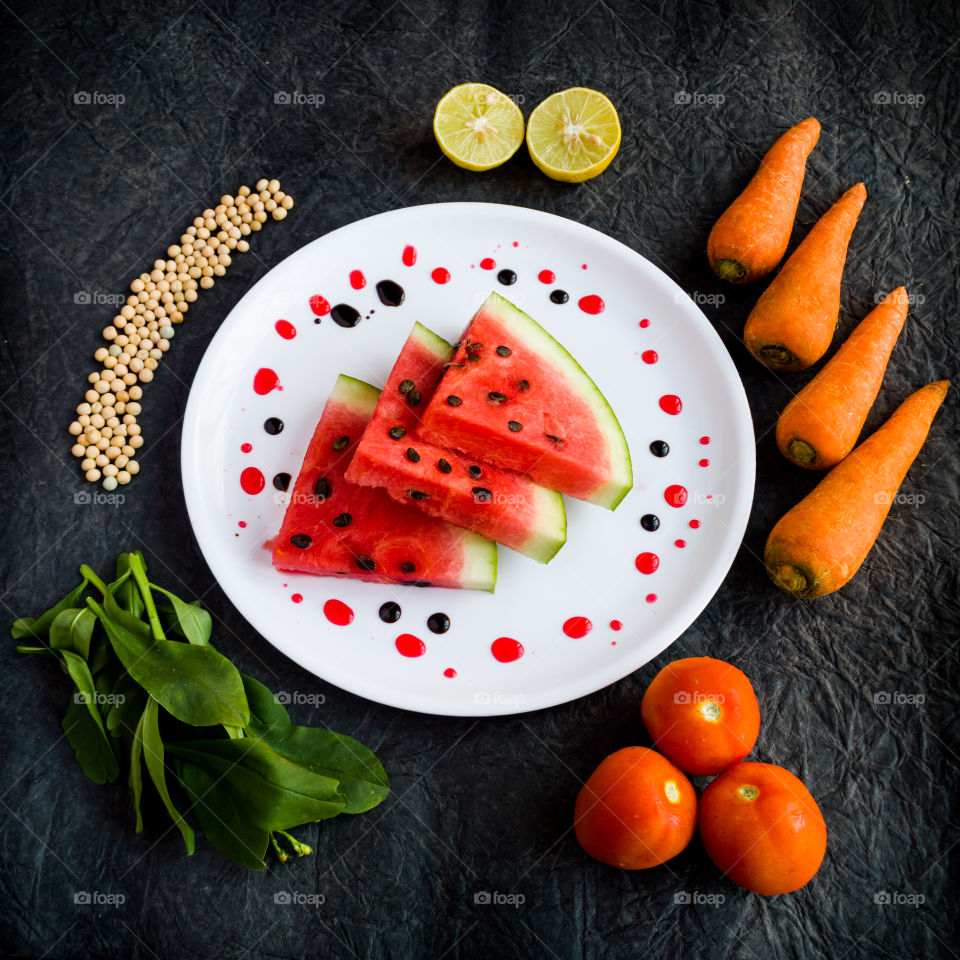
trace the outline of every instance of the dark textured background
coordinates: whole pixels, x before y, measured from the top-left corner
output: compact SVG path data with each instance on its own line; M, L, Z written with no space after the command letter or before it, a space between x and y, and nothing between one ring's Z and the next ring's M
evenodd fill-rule
M950 2L911 6L906 2L685 4L440 2L178 3L0 3L2 50L2 376L3 616L37 613L73 585L80 560L105 568L120 549L143 547L158 579L212 609L219 648L276 689L326 694L325 706L294 708L294 718L355 734L381 755L395 792L372 814L304 829L316 855L253 875L223 860L203 839L190 860L172 829L135 836L125 787L98 788L83 777L59 731L67 684L46 662L21 658L3 643L0 772L0 950L42 957L588 957L956 957L958 477L956 393L943 409L866 566L842 593L802 604L769 586L759 559L770 525L816 482L778 456L771 433L778 412L807 375L774 376L747 357L738 335L760 288L730 289L712 280L703 252L709 225L743 186L775 135L812 113L824 126L809 165L793 244L843 189L862 178L870 194L845 269L841 336L886 292L903 282L917 298L867 427L875 427L915 387L957 372L959 14ZM179 427L192 375L219 320L264 271L317 235L370 214L416 203L471 199L512 203L560 213L609 233L642 253L700 298L722 292L727 302L706 308L743 376L757 426L758 479L754 513L732 574L696 623L659 659L607 690L550 711L489 722L425 717L371 704L304 674L243 622L214 583L189 530L179 482ZM827 859L815 880L798 894L765 900L725 882L695 843L666 867L622 874L583 856L569 828L579 784L613 748L645 742L638 702L647 683L670 658L704 653L733 660L755 681L764 719L755 757L795 770L821 804L831 836ZM188 316L156 381L145 391L143 471L119 507L74 504L82 484L65 431L111 308L74 304L78 290L119 293L207 204L262 175L278 177L297 205L284 225L270 224ZM544 179L523 154L485 176L462 172L440 156L429 126L434 104L452 84L481 78L522 99L525 114L548 93L575 84L597 86L616 102L625 129L620 154L603 177L574 188ZM77 890L124 894L121 908L74 906ZM79 90L124 94L120 108L73 103ZM275 106L280 90L324 95L321 107ZM523 895L523 907L475 905L481 890ZM274 904L282 890L326 896L321 907ZM922 906L875 904L879 891L924 897ZM675 905L680 891L725 897L721 905ZM722 95L723 103L677 105L677 92Z

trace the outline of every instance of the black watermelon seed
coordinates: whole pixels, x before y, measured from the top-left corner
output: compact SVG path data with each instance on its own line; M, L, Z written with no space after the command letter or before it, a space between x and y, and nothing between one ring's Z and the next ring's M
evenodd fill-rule
M409 405L414 406L418 405L422 399L421 394L418 390L414 389L409 392L407 396L407 401Z
M519 432L523 429L522 425L517 421L512 420L508 422L508 427L510 431L515 432Z
M343 450L349 445L349 436L343 435L335 440L332 445L332 449L338 452Z
M399 564L399 570L404 573L413 573L416 569L416 565L412 562L408 561L404 561Z
M475 353L468 353L467 360L471 362L476 362L480 360L481 356Z
M562 444L563 442L559 437L549 434L543 435L549 440L554 443L558 444Z
M405 293L402 287L394 281L387 279L379 281L376 285L376 291L382 305L396 307L403 303L405 298Z
M330 312L330 316L338 326L351 328L357 325L361 318L360 313L353 307L345 303L341 303L333 307Z
M479 487L473 487L472 492L475 498L475 502L484 503L488 502L492 499L493 495L491 491L485 488Z
M528 380L523 379L518 382L516 386L518 391L526 391L530 389L530 384Z
M398 387L399 391L404 394L407 394L415 388L415 382L409 379L405 379L400 382Z
M413 500L417 501L421 501L426 499L430 496L423 491L415 490L408 491L409 495Z
M367 556L362 555L355 557L355 563L359 569L369 572L374 570L376 566L375 561Z
M452 467L450 463L444 458L440 458L437 465L439 470L444 473L447 474L451 473Z
M451 368L465 368L465 364L452 362L444 364L443 370L445 371Z
M414 448L410 447L411 448L407 448L406 455L409 460L414 463L419 462L421 458L419 454Z
M343 513L334 518L333 523L334 527L344 527L349 526L352 521L352 516L348 513Z
M270 417L264 423L264 430L271 435L278 435L284 428L284 424L282 420L276 417Z
M330 496L332 488L329 482L325 477L321 477L316 482L314 490L315 494L319 499L324 500Z
M650 444L649 448L652 454L659 458L667 457L670 448L666 441L660 440L655 440Z
M506 395L502 393L498 392L488 392L488 399L496 403L500 403L504 402L508 399Z
M285 491L288 489L291 479L291 474L284 472L282 472L275 475L272 481L274 488L280 491Z
M300 549L308 549L312 544L312 540L310 536L305 534L297 534L290 537L290 543L294 546Z
M412 581L410 585L417 587L426 588L431 586L431 583L428 581Z
M498 273L497 277L499 282L504 285L513 285L517 279L517 275L513 270L507 269L501 269Z
M476 342L472 343L468 343L466 349L470 352L478 352L482 349L483 345L481 342Z
M399 604L393 601L388 601L381 605L378 612L379 618L386 623L393 623L399 621L401 614L401 608Z
M319 317L315 317L313 321L315 325L319 325L321 322L321 318Z
M447 632L450 627L450 620L448 616L440 611L431 615L427 620L428 629L435 634L442 634Z
M400 439L406 434L406 430L401 426L395 426L389 429L389 436L393 439Z
M503 357L507 357L511 355L513 351L509 347L501 345L496 348L496 352L499 356Z
M469 476L473 479L479 479L482 475L482 470L480 466L476 465L472 465L467 468L467 472Z
M641 526L646 530L650 532L654 532L659 528L660 522L659 518L653 514L647 514L641 517L640 522Z
M550 294L550 300L556 304L564 304L568 302L569 296L563 289L555 289Z
M462 405L462 399L459 397L453 395L449 395L446 400L447 404L454 407Z

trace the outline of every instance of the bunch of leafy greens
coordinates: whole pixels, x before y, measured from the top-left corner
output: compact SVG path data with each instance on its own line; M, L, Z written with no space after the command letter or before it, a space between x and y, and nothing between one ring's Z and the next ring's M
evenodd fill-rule
M344 813L359 814L380 804L389 792L389 781L377 757L357 740L325 729L293 725L285 708L266 686L242 673L210 644L212 618L197 602L188 603L149 581L141 552L120 554L113 583L107 584L87 565L81 566L82 583L40 617L19 619L12 626L13 639L34 641L17 647L20 652L56 657L76 687L61 725L83 771L95 783L113 782L125 769L132 796L137 832L143 831L141 800L147 776L184 840L188 854L194 851L194 832L171 797L178 784L202 831L223 855L252 870L264 870L266 851L271 844L281 861L289 857L281 838L295 855L309 854L312 849L286 832L291 828Z

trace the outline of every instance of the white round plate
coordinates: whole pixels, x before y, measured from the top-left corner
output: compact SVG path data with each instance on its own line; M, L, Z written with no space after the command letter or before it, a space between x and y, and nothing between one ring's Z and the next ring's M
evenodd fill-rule
M247 620L279 650L319 677L356 694L396 707L442 715L478 716L512 714L556 705L604 688L650 661L686 629L717 591L742 540L752 501L756 461L752 423L742 384L717 334L691 299L666 275L630 248L588 227L542 212L498 204L448 203L408 208L370 217L320 237L272 269L234 307L206 351L189 395L182 440L182 478L189 515L201 549L220 585ZM552 562L544 566L500 546L496 593L390 586L276 571L265 544L279 531L287 497L270 483L278 472L295 476L330 389L341 371L381 387L415 320L453 342L490 291L497 290L537 320L579 360L610 402L625 432L633 460L634 487L614 512L566 497L569 540ZM310 305L315 296L354 306L364 318L353 328L340 327L326 314L318 324ZM334 626L323 614L324 603L333 597L347 603L356 616L348 626ZM406 300L398 308L380 304L375 285L384 278L401 284ZM499 662L490 647L500 636L516 639L525 652L513 662ZM416 659L400 655L395 640L403 632L423 639L427 651ZM263 472L266 488L252 497L241 490L240 473L250 466ZM252 387L260 368L276 371L280 386L261 396ZM444 635L432 635L425 622L435 611L448 614L452 626ZM593 628L584 637L568 637L563 626L573 617L587 617ZM377 610L389 599L403 608L399 623L383 624ZM687 489L685 506L669 506L664 491L675 484ZM634 561L642 553L656 554L657 571L642 574ZM601 296L606 308L596 315L581 310L580 299ZM680 397L683 409L676 415L660 409L662 396ZM283 420L283 432L270 436L262 425L271 416ZM286 340L275 329L280 318L295 326L296 336ZM660 517L659 529L649 533L639 522L646 513ZM670 444L667 457L654 457L649 444L660 439ZM516 272L516 283L506 287L497 278L502 268ZM450 271L448 283L432 279L436 267ZM367 285L354 289L351 272L361 271ZM550 301L557 288L570 295L563 305ZM405 248L416 249L415 265L404 265ZM544 270L556 275L550 283L539 279Z

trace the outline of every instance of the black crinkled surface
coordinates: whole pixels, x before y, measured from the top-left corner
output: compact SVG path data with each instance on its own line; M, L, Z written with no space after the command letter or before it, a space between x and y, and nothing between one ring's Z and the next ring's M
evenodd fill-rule
M841 593L804 603L772 588L760 561L770 526L817 481L780 458L772 436L778 412L810 374L772 375L747 356L739 335L763 283L742 290L715 282L703 256L708 231L778 133L812 113L824 126L808 168L791 248L845 187L863 179L870 195L850 246L836 346L881 295L903 282L915 299L867 428L875 428L912 389L955 374L960 342L958 315L960 16L950 2L644 3L356 2L270 4L203 0L181 4L13 3L3 9L2 317L2 612L7 619L39 612L73 585L79 562L106 569L120 549L144 548L158 580L210 607L220 650L275 689L325 695L323 705L291 707L295 719L344 731L375 749L392 777L393 795L372 813L301 829L316 854L254 875L226 861L201 837L192 859L158 812L136 836L125 786L98 787L84 778L59 730L68 684L47 662L20 657L4 642L0 790L0 951L53 958L580 957L914 958L956 956L957 852L958 451L956 394L949 396L865 566ZM190 532L179 480L179 428L191 380L211 332L256 278L311 239L348 222L400 206L450 200L488 200L548 210L603 230L648 257L702 303L741 372L756 424L758 470L755 505L742 548L725 583L699 618L663 655L620 683L570 704L514 718L481 721L420 716L369 703L307 675L251 630L216 586ZM581 783L609 751L648 741L638 709L646 684L669 659L706 654L734 661L754 680L764 718L755 758L785 765L808 784L828 822L829 850L820 874L800 893L765 900L729 884L708 861L698 840L665 867L622 873L586 858L571 833L573 801ZM143 470L118 506L74 503L82 483L66 432L111 308L76 301L78 291L118 295L207 204L262 175L278 177L297 204L284 224L270 224L189 315L145 400ZM434 104L451 85L482 79L517 97L526 113L547 94L571 85L596 86L615 100L625 129L620 153L604 176L574 188L545 179L522 152L498 171L475 176L443 159L429 129ZM320 105L275 104L274 94L293 90L324 97ZM124 897L119 906L74 903L81 891ZM77 92L124 96L123 104L74 102ZM482 891L512 896L513 904L477 902ZM324 903L276 902L283 892Z

